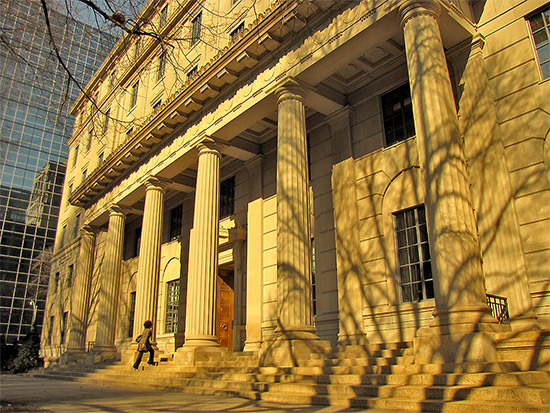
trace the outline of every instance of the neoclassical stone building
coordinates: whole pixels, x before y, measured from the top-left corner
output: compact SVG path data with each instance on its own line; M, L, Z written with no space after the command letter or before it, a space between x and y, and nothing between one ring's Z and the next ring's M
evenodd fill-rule
M548 328L550 319L550 114L549 4L541 0L366 0L362 1L168 0L148 2L136 24L159 35L123 36L72 109L77 118L70 150L42 340L42 353L48 362L84 359L99 361L132 355L144 320L153 319L158 356L188 365L206 357L222 357L225 351L257 353L264 365L288 365L333 346L364 346L375 343L412 342L416 363L486 361L496 359L495 335Z

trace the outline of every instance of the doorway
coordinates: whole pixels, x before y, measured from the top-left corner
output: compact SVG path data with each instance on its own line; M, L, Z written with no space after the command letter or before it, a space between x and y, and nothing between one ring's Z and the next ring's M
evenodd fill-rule
M233 333L234 309L234 272L231 270L219 270L217 281L217 294L216 317L217 322L216 327L216 335L220 346L225 347L231 352L232 351Z

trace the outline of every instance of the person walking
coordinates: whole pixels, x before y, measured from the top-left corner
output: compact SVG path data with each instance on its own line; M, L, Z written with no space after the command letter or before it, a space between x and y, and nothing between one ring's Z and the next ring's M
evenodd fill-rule
M137 359L132 367L134 370L138 370L140 364L144 353L148 351L149 353L149 359L147 364L154 365L154 350L152 346L150 341L152 337L152 321L148 320L144 322L144 329L141 335L136 338L138 345L137 349L138 353Z

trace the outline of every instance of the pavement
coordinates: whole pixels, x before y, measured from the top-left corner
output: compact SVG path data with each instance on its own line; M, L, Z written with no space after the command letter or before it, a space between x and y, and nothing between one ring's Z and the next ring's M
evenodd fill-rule
M329 406L291 405L250 400L241 398L205 395L196 395L177 392L137 389L50 379L36 378L25 375L10 375L2 374L0 378L0 412L130 412L134 413L157 412L321 412L360 412L368 410ZM369 413L382 413L382 411L370 409Z

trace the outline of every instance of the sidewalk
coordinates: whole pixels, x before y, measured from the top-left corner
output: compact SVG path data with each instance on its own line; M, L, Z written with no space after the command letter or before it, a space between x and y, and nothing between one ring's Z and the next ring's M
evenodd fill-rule
M210 396L151 390L120 388L68 381L32 378L24 375L0 375L0 411L5 412L118 412L221 412L225 411L236 412L356 412L366 411L362 409L348 409L326 406L302 406L256 401L234 397ZM371 413L382 412L378 410L367 410Z

